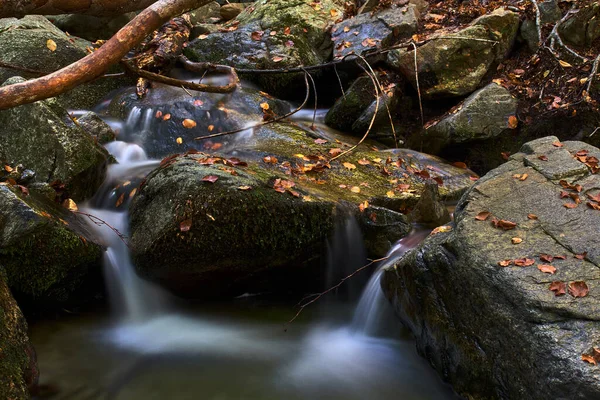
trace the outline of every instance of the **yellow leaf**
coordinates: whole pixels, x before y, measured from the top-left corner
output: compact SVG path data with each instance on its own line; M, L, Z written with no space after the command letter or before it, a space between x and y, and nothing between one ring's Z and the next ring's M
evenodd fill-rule
M346 169L351 170L356 169L356 166L353 164L348 162L344 162L343 165Z
M53 52L57 49L57 45L52 39L48 39L46 43L47 48L51 51Z
M572 65L565 61L561 60L559 60L559 64L563 67L565 68L569 68L573 66Z
M62 204L63 206L64 207L71 211L78 211L78 209L77 205L72 199L68 198L69 199L64 200Z
M176 140L177 145L178 144L182 144L183 142L182 138L180 137L179 136Z
M547 70L545 72L544 70L543 77L545 78L551 73L549 72L551 71Z
M361 189L357 186L354 186L351 188L351 192L356 193L360 193Z
M260 107L264 110L268 110L269 108L269 104L265 102L261 103L260 102Z
M386 194L387 197L391 198L395 197L395 193L392 191L388 191Z
M182 124L185 128L190 129L196 127L196 125L197 125L195 121L191 119L184 119L182 122Z

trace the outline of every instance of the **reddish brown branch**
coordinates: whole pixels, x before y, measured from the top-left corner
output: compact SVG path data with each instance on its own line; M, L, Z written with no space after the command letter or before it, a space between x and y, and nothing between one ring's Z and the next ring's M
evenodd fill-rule
M73 213L85 216L86 217L93 223L98 226L100 226L104 225L108 227L110 229L124 242L127 247L129 247L129 245L126 240L127 237L114 227L102 219L92 214L80 211L72 211Z
M210 2L210 0L159 0L143 11L117 33L101 47L91 54L72 64L48 75L17 84L0 87L0 110L5 109L59 95L81 84L92 80L104 74L110 66L120 61L129 51L155 30L174 16ZM0 10L2 7L2 0L0 0Z

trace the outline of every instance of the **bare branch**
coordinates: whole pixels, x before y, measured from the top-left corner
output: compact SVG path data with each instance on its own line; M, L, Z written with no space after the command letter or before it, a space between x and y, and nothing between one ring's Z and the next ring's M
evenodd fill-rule
M598 72L600 61L600 53L595 59L593 63L590 75L589 75L586 87L586 92L589 94L591 90L593 81L595 77Z
M47 15L70 14L83 14L97 16L117 16L128 12L141 10L149 6L157 0L90 0L85 1L63 0L41 0L33 1L11 0L0 0L0 18L13 17L22 17L29 14Z

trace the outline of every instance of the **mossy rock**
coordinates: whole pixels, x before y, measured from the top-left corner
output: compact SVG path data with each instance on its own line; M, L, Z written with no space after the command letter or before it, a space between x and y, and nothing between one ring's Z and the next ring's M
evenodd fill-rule
M27 195L12 186L4 184L0 186L0 263L5 268L8 284L15 295L36 307L54 306L72 300L72 295L81 289L82 284L91 276L97 276L101 265L103 249L98 240L81 218L57 205L44 196L32 191Z
M420 90L424 98L429 99L467 95L475 90L492 65L503 60L511 49L519 27L519 17L516 13L500 8L489 14L478 18L465 28L457 32L433 40L418 48L416 55L418 68ZM414 51L394 50L389 53L388 64L402 72L412 83L416 88L415 69L415 56Z
M403 149L376 151L364 144L342 159L329 162L331 149L348 149L359 140L317 129L312 130L291 124L272 124L255 130L253 135L236 142L235 153L248 166L242 166L235 160L227 162L228 155L220 153L208 155L192 152L164 159L161 166L150 174L137 192L131 205L131 245L134 262L140 275L158 282L180 295L192 297L230 296L259 291L305 290L322 275L321 264L326 242L332 233L336 221L349 213L358 215L371 253L382 256L396 240L410 230L409 222L401 213L415 204L427 179L420 175L425 171L442 178L444 183L439 189L445 199L458 198L471 184L470 171L451 166L434 157ZM289 190L275 191L277 179L294 183ZM361 212L358 207L366 201L371 205ZM218 178L213 184L202 179L209 176ZM206 157L220 157L207 165Z
M4 272L0 266L0 378L0 398L5 399L24 400L30 398L29 390L37 381L39 373L37 367L35 352L27 335L27 324L5 281Z
M78 201L92 196L104 179L106 170L108 155L104 149L94 142L91 136L73 121L65 109L54 98L0 111L0 161L11 165L22 164L27 168L34 170L38 181L47 182L59 181L65 184L70 197ZM5 84L24 82L22 78L15 77L9 79Z
M600 397L600 370L582 360L582 355L591 353L599 346L600 324L600 250L598 243L600 212L587 205L600 191L600 176L575 156L586 152L587 157L600 157L600 150L583 142L562 142L563 147L557 147L558 137L550 136L527 143L504 164L485 175L461 198L455 210L454 222L428 237L422 244L384 270L382 287L400 319L414 333L419 351L462 397L472 399L591 399ZM573 297L568 288L574 282L585 282L590 292L583 297ZM495 227L494 220L504 220L517 224L512 230ZM566 291L559 295L550 289L553 282L562 282ZM530 266L517 266L516 259L530 259ZM486 221L475 218L483 211L492 213ZM562 198L564 190L582 201L578 206L573 197ZM551 264L555 269L544 273L538 266ZM569 189L563 185L581 185L581 191Z
M45 18L41 16L27 16L21 19L7 18L0 20L0 60L6 63L48 73L53 72L70 64L84 57L89 54L86 48L93 48L91 43L74 36L68 36ZM102 99L114 90L125 85L132 84L131 78L125 77L100 78L92 82L83 84L59 96L58 101L65 107L69 109L91 109ZM26 78L33 78L39 76L22 71L0 67L0 83L14 76L22 76ZM48 40L52 40L56 44L56 48L53 52L47 45ZM118 68L110 71L118 72Z

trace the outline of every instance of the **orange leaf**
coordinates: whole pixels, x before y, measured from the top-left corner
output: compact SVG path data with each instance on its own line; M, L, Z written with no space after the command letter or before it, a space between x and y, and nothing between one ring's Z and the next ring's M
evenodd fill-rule
M540 271L546 273L553 274L556 272L556 268L554 266L547 264L541 264L537 265L537 267Z
M576 281L569 283L568 288L569 294L576 298L580 297L584 297L588 295L589 291L589 289L587 285L584 281Z
M479 213L475 216L475 219L479 221L483 221L487 220L491 213L487 211L483 211Z
M181 232L186 232L190 230L192 225L192 221L190 217L189 219L184 220L180 223L179 228Z
M508 117L508 127L511 129L516 129L518 125L518 120L516 116L512 115Z
M550 284L549 289L555 293L555 296L560 296L566 294L566 285L564 282L560 281L555 281Z

